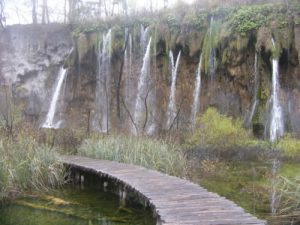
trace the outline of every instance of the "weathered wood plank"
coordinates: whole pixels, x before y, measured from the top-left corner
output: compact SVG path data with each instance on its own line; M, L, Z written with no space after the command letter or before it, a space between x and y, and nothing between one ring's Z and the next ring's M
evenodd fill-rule
M160 222L157 224L170 225L262 225L266 222L258 219L245 211L234 203L214 193L209 192L205 189L197 185L186 180L164 174L157 171L149 170L140 166L124 164L110 161L93 159L77 156L64 156L60 158L64 164L86 171L90 171L98 174L98 175L116 180L125 186L135 191L145 199L148 203L154 207L154 213L159 216Z

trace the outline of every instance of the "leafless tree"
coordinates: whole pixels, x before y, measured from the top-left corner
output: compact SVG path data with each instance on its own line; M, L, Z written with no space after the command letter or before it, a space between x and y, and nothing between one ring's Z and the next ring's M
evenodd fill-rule
M37 6L37 0L31 0L32 2L32 20L33 24L37 24L37 10L36 12Z
M0 25L3 29L4 27L5 22L4 9L4 4L5 4L4 0L0 0Z
M132 114L125 103L124 99L123 98L122 96L121 98L121 102L130 119L132 123L135 128L135 130L138 130L138 128L135 122Z
M127 32L126 37L125 44L121 54L123 56L121 64L119 76L117 84L117 112L119 120L121 118L121 114L120 99L122 82L123 72L125 57L126 57L125 54L127 48L129 37L129 32Z
M42 11L42 22L43 24L51 22L49 20L49 16L48 7L47 0L43 0Z
M67 21L67 0L65 0L64 3L64 23L68 22Z

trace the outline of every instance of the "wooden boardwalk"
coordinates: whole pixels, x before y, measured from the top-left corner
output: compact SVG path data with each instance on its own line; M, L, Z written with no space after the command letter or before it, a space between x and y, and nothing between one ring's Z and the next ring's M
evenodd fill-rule
M60 159L65 164L83 171L90 171L96 173L100 176L110 178L122 183L125 187L139 194L152 206L159 221L157 224L172 225L244 225L248 224L255 225L261 225L266 224L265 221L260 220L250 214L246 213L243 209L225 198L213 193L208 192L207 190L197 185L186 180L171 176L155 171L146 169L139 166L125 164L109 161L92 159L78 156L64 156Z

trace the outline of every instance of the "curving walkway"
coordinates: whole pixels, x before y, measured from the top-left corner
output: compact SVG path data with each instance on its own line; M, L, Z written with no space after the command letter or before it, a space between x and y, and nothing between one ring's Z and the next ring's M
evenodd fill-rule
M106 177L119 181L127 188L136 192L140 195L154 208L155 212L159 219L157 224L170 225L243 225L249 224L254 225L261 225L266 224L265 221L260 220L250 214L246 213L243 209L225 198L213 193L208 192L207 190L197 185L186 180L171 176L155 171L138 166L125 164L109 161L93 159L79 156L62 156L61 159L64 164L85 171L90 171L98 174L99 176Z

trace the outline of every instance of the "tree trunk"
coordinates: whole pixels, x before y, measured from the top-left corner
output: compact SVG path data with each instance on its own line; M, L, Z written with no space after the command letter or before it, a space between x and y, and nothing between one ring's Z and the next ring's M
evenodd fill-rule
M122 52L123 59L121 63L120 71L117 85L117 112L118 118L120 121L121 117L121 109L120 105L121 91L122 78L124 65L125 57L126 57L125 54L127 48L129 37L129 32L128 30L127 34L124 48Z
M42 24L49 23L49 16L48 11L47 0L43 0L42 11Z
M37 20L36 5L36 0L32 0L32 18L33 24L37 24Z
M67 19L67 0L65 0L64 5L64 22L66 25Z

